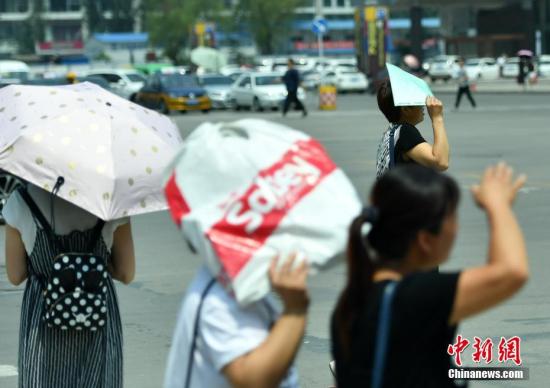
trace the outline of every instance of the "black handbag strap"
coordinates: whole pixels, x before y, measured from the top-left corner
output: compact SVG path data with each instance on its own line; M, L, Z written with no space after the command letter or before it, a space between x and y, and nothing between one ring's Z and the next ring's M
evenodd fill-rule
M101 237L101 233L103 228L105 224L104 220L98 218L98 220L92 231L91 239L88 248L88 252L92 252L99 241Z
M29 208L32 215L39 224L46 234L56 251L59 251L59 245L54 232L50 224L46 219L42 212L36 203L30 195L27 190L23 185L18 188L18 192Z
M378 330L374 352L374 360L372 374L371 388L382 388L383 379L383 375L385 367L386 356L391 322L391 308L394 294L397 286L397 282L391 281L385 287L381 304L378 323Z
M46 219L44 215L36 203L23 185L17 189L19 193L29 208L33 216L38 222L47 235L57 252L62 252L64 248L58 241L50 223ZM102 230L105 224L105 220L99 219L93 228L90 242L87 251L92 252L100 238Z
M198 334L199 328L200 316L203 305L204 300L207 294L216 282L215 278L212 278L207 285L203 291L201 295L194 323L193 336L189 353L185 385L183 386L186 388L190 387L192 372L194 358L194 354L196 349L196 342Z
M390 169L394 167L395 165L395 135L396 131L402 126L400 125L392 125L390 129L389 136L389 167Z

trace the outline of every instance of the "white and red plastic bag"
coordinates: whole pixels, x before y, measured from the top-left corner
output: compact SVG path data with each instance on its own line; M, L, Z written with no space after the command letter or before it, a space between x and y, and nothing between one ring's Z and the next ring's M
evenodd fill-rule
M360 212L361 202L349 179L333 162L319 142L303 133L275 123L257 119L245 119L231 123L203 124L190 134L171 166L165 186L165 192L172 217L182 230L186 238L206 261L211 272L236 298L240 304L245 305L261 298L269 292L268 269L272 259L278 254L296 251L304 254L312 268L320 268L344 249L350 222Z

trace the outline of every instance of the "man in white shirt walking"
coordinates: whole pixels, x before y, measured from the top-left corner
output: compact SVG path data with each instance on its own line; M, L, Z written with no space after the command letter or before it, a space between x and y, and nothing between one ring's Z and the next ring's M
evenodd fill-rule
M458 110L462 96L463 94L467 94L466 95L474 109L476 107L476 103L472 96L470 88L470 81L467 72L466 72L464 59L459 59L459 68L457 72L458 84L458 88L455 105L455 110Z

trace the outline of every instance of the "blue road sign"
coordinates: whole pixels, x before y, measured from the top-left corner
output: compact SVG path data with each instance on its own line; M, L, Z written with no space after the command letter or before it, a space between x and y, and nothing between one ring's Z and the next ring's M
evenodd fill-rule
M312 24L312 30L315 34L320 35L321 35L325 34L328 30L328 24L326 20L324 19L315 19Z

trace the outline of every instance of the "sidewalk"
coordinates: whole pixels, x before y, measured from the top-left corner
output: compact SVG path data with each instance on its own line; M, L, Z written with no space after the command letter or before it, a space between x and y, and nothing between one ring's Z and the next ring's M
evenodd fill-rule
M481 80L476 83L476 88L475 93L493 94L496 93L524 93L531 94L546 93L550 94L550 78L546 78L542 79L539 79L537 84L533 85L527 85L526 90L516 83L516 79ZM457 89L456 81L450 80L446 83L439 81L429 84L434 93L456 93Z

